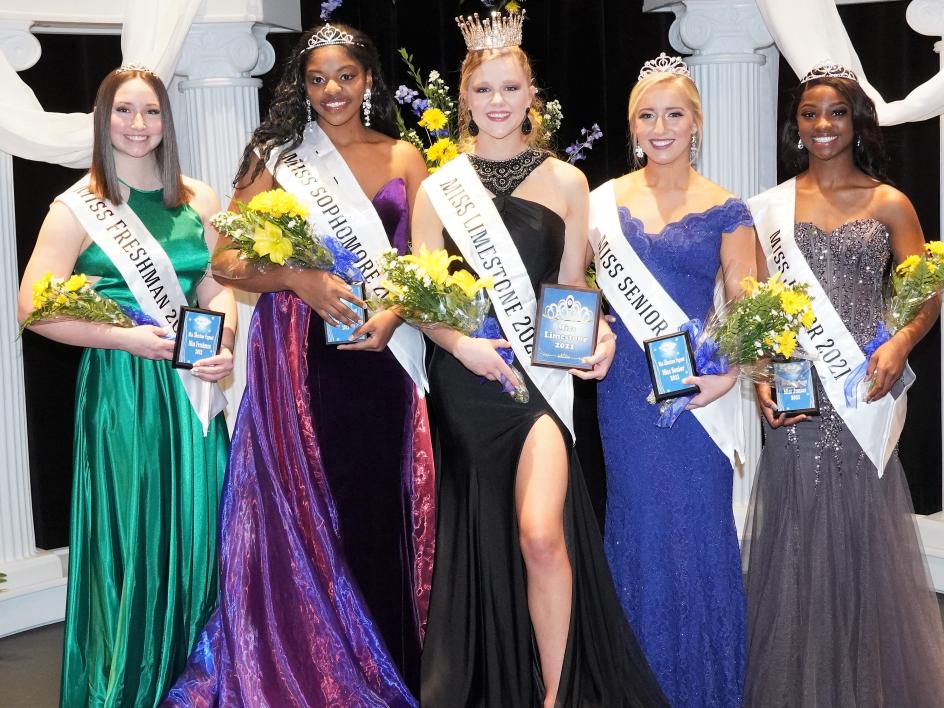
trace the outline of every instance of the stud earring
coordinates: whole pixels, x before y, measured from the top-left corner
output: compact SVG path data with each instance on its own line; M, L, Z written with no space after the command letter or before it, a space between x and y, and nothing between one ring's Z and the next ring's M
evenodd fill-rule
M697 134L694 129L691 134L690 143L690 163L694 164L698 156L698 147Z
M469 120L468 129L469 133L474 137L479 134L479 127L471 116L471 111Z
M636 144L633 149L633 153L638 160L641 160L646 156L644 151L639 144Z
M799 139L797 143L797 148L800 152L801 151L805 150L805 146L803 143L802 139Z
M370 114L372 109L371 100L371 89L367 88L364 93L362 105L363 117L363 123L365 127L370 127L371 124L370 119Z
M522 134L526 135L530 135L532 131L533 127L528 113L525 117L521 125L521 130Z
M306 106L306 121L311 124L312 121L312 107L310 99L306 98L305 102Z

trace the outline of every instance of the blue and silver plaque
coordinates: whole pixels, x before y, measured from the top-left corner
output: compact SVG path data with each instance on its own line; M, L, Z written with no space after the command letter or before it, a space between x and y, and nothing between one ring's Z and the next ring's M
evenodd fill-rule
M368 337L364 335L355 340L350 337L361 324L366 321L366 309L346 300L342 300L355 314L359 318L360 323L352 326L344 324L334 325L325 322L325 340L327 345L348 344L358 341L362 341ZM364 294L364 286L363 282L356 282L351 284L351 288L355 296L363 300Z
M685 378L696 375L691 344L687 332L680 331L644 341L644 346L653 386L653 390L656 401L660 401L698 393L698 386L682 382Z
M219 353L225 313L197 308L182 307L180 311L175 347L172 363L173 367L189 369L198 361L211 357Z
M532 357L533 365L572 369L589 370L593 367L582 360L589 357L595 352L600 305L600 290L571 286L544 284L537 308L537 325Z
M788 415L817 415L819 411L816 388L814 369L810 361L806 360L797 360L780 363L776 362L772 364L778 413L784 413Z

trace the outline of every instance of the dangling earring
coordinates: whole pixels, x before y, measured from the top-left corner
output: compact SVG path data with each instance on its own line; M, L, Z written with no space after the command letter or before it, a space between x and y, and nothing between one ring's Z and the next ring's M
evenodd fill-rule
M855 148L857 149L861 149L862 145L862 141L860 136L857 136L855 142Z
M370 114L372 109L371 100L371 89L367 88L364 93L362 105L363 119L363 123L365 127L370 127L371 124L370 119Z
M524 120L521 125L521 130L522 134L526 135L530 135L533 129L529 113L526 113Z
M638 160L641 160L646 156L644 151L639 144L636 144L633 149L633 153Z
M805 150L805 146L802 141L802 139L799 139L797 143L797 148L800 152L801 151Z
M307 123L312 123L312 108L311 103L309 98L305 98L306 110L306 117Z
M697 131L693 130L691 134L690 145L690 163L694 164L698 156L698 150Z
M468 126L468 130L471 136L476 137L479 133L479 128L475 121L470 112L469 122Z

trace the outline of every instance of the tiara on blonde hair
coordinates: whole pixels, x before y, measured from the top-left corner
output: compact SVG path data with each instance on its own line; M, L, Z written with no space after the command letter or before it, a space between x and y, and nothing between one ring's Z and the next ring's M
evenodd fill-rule
M692 79L691 73L682 58L678 56L667 56L663 51L659 56L652 60L646 61L643 65L638 76L638 81L652 74L661 73L671 74L681 76Z
M456 22L464 38L467 50L472 51L488 49L498 49L515 46L520 46L522 39L522 25L525 12L522 8L521 13L512 13L504 16L497 12L492 12L490 18L480 19L477 12L470 17L456 17Z

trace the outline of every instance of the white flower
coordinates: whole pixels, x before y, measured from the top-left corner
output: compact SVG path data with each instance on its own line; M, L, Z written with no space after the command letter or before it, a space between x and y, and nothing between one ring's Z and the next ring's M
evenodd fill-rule
M434 70L432 70L429 74L429 82L432 83L437 81L440 79L440 75L438 71Z

